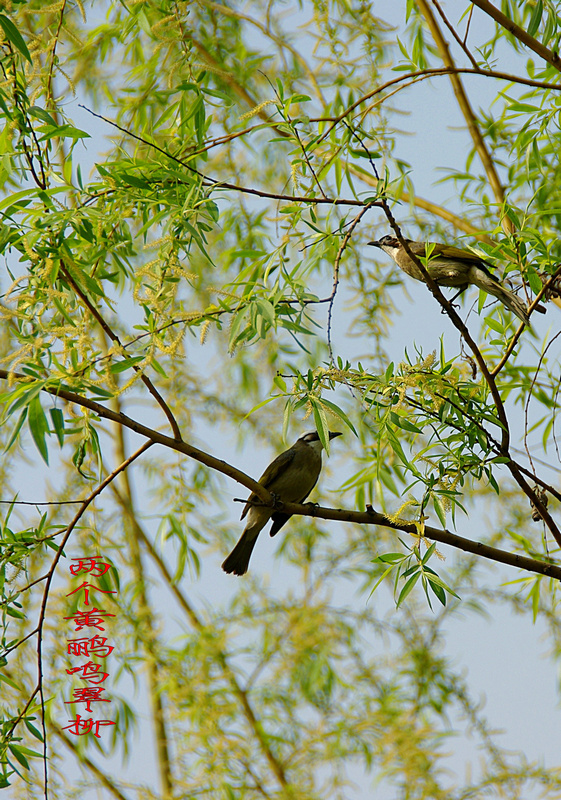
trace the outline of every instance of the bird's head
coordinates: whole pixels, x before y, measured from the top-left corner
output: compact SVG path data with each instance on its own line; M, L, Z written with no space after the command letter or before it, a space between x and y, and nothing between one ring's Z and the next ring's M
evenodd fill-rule
M321 451L322 447L319 435L316 430L305 434L298 439L296 443L297 445L300 444L310 446ZM342 432L333 432L329 431L329 437L330 441L338 436L342 436Z
M368 242L368 245L375 246L385 251L389 255L393 257L395 253L402 249L402 246L400 242L396 237L389 235L385 235L379 240ZM413 242L409 239L405 239L406 242Z

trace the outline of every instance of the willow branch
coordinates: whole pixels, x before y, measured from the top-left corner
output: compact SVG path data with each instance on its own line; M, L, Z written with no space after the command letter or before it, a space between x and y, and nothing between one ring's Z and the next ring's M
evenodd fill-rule
M93 116L122 131L132 138L155 150L199 177L206 188L225 189L254 196L281 201L306 203L312 205L343 205L364 207L365 202L354 199L330 198L317 197L319 198L280 194L246 187L224 181L214 180L195 168L187 161L172 154L150 141L119 125L110 119L94 112L80 103L80 106ZM376 202L371 205L378 205Z
M561 581L561 567L549 562L539 560L502 550L483 543L462 537L445 529L440 529L429 526L424 526L424 534L427 538L488 559L556 579ZM395 522L382 513L371 510L362 512L321 507L313 504L279 503L278 506L284 513L359 524L372 524L391 529L401 531L419 537L419 531L417 523Z
M504 190L485 142L482 136L474 113L459 76L456 72L450 72L450 79L456 99L466 122L475 148L483 165L487 178L492 189L497 203L502 206L504 202ZM441 57L446 67L451 68L455 67L448 45L433 14L431 9L426 0L418 0L417 6L425 18Z
M78 284L73 278L61 258L60 263L60 269L65 279L73 290L79 297L111 341L115 343L122 349L123 347L118 336L113 331L96 307L82 290ZM149 392L154 398L165 414L173 431L175 438L181 439L181 434L177 423L173 414L166 403L149 378L137 365L133 365L133 369L137 373Z
M70 739L56 723L51 722L50 727L59 738L73 754L79 762L85 766L94 776L99 785L103 785L116 800L129 800L110 779L86 754L82 748L78 748L74 742Z
M333 306L339 283L339 269L341 260L344 252L356 227L364 215L374 203L368 203L356 216L351 222L341 243L335 259L333 271L333 282L332 291L329 299L327 329L327 335L328 347L331 361L333 361L333 355L331 335L331 326Z
M101 404L70 391L54 387L44 386L42 391L71 403L88 408L103 418L116 422L145 437L153 443L157 443L183 454L235 480L256 494L265 505L272 506L276 500L267 489L240 470L183 441L178 441L162 434L132 419L125 414L112 411ZM288 513L361 523L379 524L409 532L413 529L417 532L414 525L400 526L389 522L382 514L375 518L369 517L363 512L315 508L310 510L310 505L282 504ZM543 574L550 574L549 565L533 559L525 559L522 568ZM519 566L523 557L498 551L502 556L492 559ZM455 545L455 535L445 531L441 533L447 539L435 539L465 549L469 549L460 543ZM0 379L10 377L30 383L28 376L0 371ZM480 549L487 547L478 543L470 543L477 550L471 552L486 554L486 558L493 558L489 551ZM561 578L561 568L558 574L551 573L552 577ZM458 542L469 542L458 536ZM434 533L437 529L430 529Z
M478 70L478 64L467 46L466 41L462 40L456 31L455 27L451 24L438 1L439 0L432 0L432 2L443 21L450 33L467 56L475 69Z
M221 650L216 650L216 657L233 691L241 705L246 718L268 763L280 784L284 787L289 786L284 767L272 751L265 733L261 724L258 720L249 698L249 692L241 686L228 661L226 653ZM150 539L137 519L126 499L119 491L114 483L111 488L133 527L134 533L143 544L151 558L159 569L175 599L188 618L192 626L199 631L203 631L207 627L181 590L168 569L163 559L153 545Z
M67 527L65 533L54 557L49 571L45 578L47 582L44 589L37 628L31 633L11 648L11 651L36 632L38 637L37 646L38 680L37 685L30 699L22 711L12 724L6 733L7 738L11 735L17 725L22 719L36 694L39 693L41 697L43 732L44 760L46 765L47 753L47 739L45 725L43 689L42 650L42 635L50 589L56 568L66 545L75 527L91 503L115 478L153 444L149 441L144 444L124 462L105 478L100 484L84 501L73 519ZM45 789L47 779L45 774Z
M510 19L487 0L471 0L472 3L494 19L500 25L539 56L559 71L561 71L561 59L556 51L551 51Z
M251 25L255 26L262 33L272 41L281 49L285 49L289 51L294 58L300 65L314 88L318 100L325 105L325 101L315 73L310 67L299 50L283 39L257 20L230 7L210 0L205 0L205 7L212 8L220 14L247 21ZM231 76L232 84L236 80ZM205 58L209 55L205 50ZM198 42L194 46L199 47ZM254 106L258 105L254 100Z
M268 503L272 498L271 494L262 486L249 476L226 462L211 455L181 440L177 440L163 434L129 417L121 412L116 412L97 402L74 392L60 387L47 385L42 387L42 391L53 396L82 407L87 408L103 418L121 425L144 437L153 443L162 445L185 455L233 479L258 495L261 500ZM15 380L25 383L34 383L33 379L21 373L13 373L0 368L0 379Z

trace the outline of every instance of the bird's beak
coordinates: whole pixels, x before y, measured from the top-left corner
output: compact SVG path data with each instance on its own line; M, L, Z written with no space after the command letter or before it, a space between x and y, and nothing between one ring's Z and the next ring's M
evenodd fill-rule
M330 430L329 435L329 439L332 440L332 439L342 435L342 432L331 432Z
M366 243L371 246L375 246L381 248L381 246L379 242L377 241L373 241Z

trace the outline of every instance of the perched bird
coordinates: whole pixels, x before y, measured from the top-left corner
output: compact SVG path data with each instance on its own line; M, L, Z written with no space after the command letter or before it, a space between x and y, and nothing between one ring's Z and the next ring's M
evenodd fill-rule
M519 298L492 275L486 262L474 253L451 246L435 243L429 243L429 261L426 270L439 286L458 288L460 294L471 284L496 297L523 322L528 326L530 321L526 307ZM368 243L385 251L409 276L420 281L424 281L421 271L408 255L397 238L387 235L376 241ZM427 256L425 243L406 239L412 252L419 258ZM544 307L539 307L535 309L545 313Z
M258 482L284 502L303 503L316 484L320 474L322 465L321 452L323 448L317 432L313 431L305 434L297 440L293 446L276 457L267 468ZM269 535L274 536L292 515L274 510L270 507L255 505L261 501L256 494L252 493L242 512L241 519L248 515L246 526L237 544L221 566L225 572L241 575L246 574L251 556L258 535L272 517L273 523ZM329 432L330 440L343 434L339 432Z

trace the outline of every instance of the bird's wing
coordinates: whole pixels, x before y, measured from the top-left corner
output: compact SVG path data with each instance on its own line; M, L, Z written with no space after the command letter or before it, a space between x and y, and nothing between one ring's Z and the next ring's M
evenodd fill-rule
M460 260L468 263L487 264L482 258L473 252L452 246L435 244L434 248L431 254L434 257L441 256Z
M283 452L272 461L259 479L259 483L266 488L269 488L270 486L289 465L295 457L295 452L292 447L288 450ZM241 519L245 517L251 507L252 503L259 499L255 493L252 493L249 498L242 512Z

